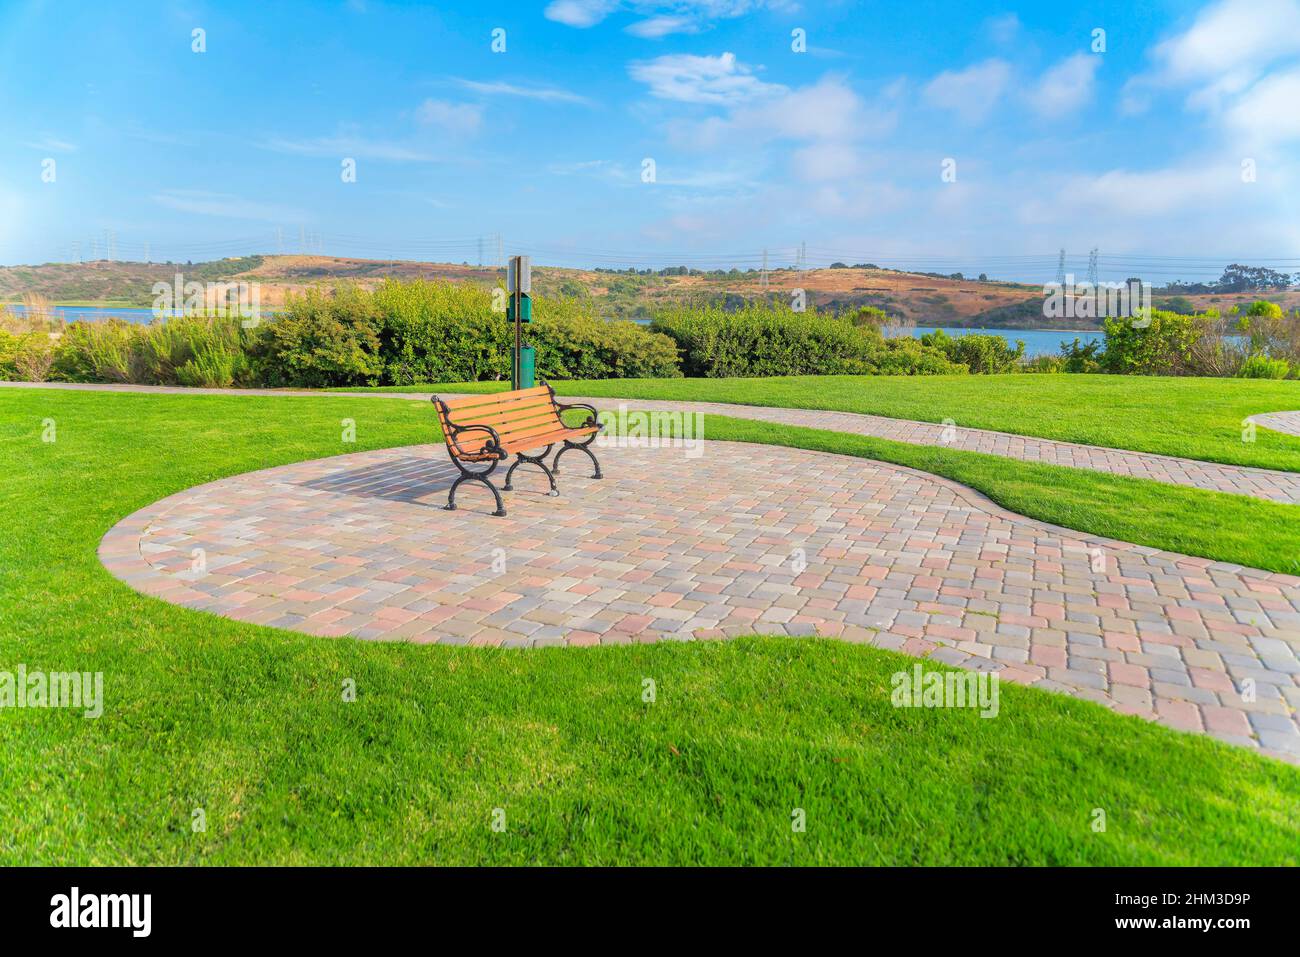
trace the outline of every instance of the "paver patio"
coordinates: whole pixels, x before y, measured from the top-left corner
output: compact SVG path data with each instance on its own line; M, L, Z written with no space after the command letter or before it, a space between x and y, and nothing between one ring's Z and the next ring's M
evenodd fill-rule
M544 477L522 469L507 500L509 518L492 518L487 491L466 486L458 512L441 509L454 472L440 444L358 453L235 476L178 493L129 516L107 533L99 552L108 569L138 590L187 607L324 636L519 647L723 638L750 633L839 637L974 669L998 669L1004 678L1058 691L1297 761L1300 757L1300 579L1093 537L1012 515L963 486L912 470L847 456L708 440L692 458L681 449L613 448L601 453L608 476L600 482L566 459L559 498L546 498Z

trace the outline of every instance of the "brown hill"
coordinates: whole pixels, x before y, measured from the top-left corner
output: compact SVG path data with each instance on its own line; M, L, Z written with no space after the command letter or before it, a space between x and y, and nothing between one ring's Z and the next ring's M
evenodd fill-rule
M732 304L769 297L789 301L797 289L804 289L809 304L823 310L843 310L870 304L900 320L923 326L1042 328L1041 288L1024 284L951 278L871 268L781 269L768 272L766 287L759 272L707 272L667 276L535 265L533 269L535 291L543 295L564 295L590 299L599 313L614 318L645 318L659 308L682 302L702 301ZM153 302L152 284L172 281L179 271L186 281L260 282L262 307L277 308L289 294L348 281L369 288L388 278L423 278L494 286L502 280L500 269L445 263L300 255L254 256L191 264L150 264L114 261L0 267L0 301L14 302L33 292L58 302L148 306ZM1186 297L1198 308L1213 306L1224 310L1259 297L1245 293ZM1300 306L1300 291L1268 296L1288 307ZM1092 328L1097 324L1089 321L1053 322L1057 328Z

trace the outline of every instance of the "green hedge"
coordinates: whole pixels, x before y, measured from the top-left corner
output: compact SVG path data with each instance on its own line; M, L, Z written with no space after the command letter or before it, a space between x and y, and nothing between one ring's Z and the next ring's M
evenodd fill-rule
M386 321L382 350L386 383L478 381L509 378L513 331L503 312L493 311L493 292L479 287L417 280L409 283L385 282L373 296ZM605 321L591 312L589 306L574 299L534 298L532 322L525 329L525 340L535 348L537 375L546 379L641 378L680 376L673 342L629 321Z
M1017 340L1015 348L1009 348L1005 339L1001 336L989 334L968 334L953 338L942 329L938 329L921 337L921 342L938 350L947 356L951 361L965 365L974 374L993 374L1019 371L1023 365L1025 346L1023 340Z
M922 374L964 372L965 368L949 362L944 355L913 340L885 340L871 328L840 318L793 310L788 307L750 304L731 312L717 306L684 307L663 311L654 317L651 328L672 338L681 352L683 372L688 377L762 377L796 375L855 374Z

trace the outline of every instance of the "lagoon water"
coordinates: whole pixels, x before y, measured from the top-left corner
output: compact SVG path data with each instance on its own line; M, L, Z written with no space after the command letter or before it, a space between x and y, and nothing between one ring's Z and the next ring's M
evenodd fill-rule
M1054 355L1058 353L1062 342L1070 342L1077 337L1083 345L1093 341L1100 341L1103 337L1100 331L976 328L941 327L952 337L976 333L1002 336L1012 346L1016 340L1023 340L1026 345L1026 355L1030 357L1047 354ZM155 317L152 308L141 307L59 306L54 309L68 321L103 319L112 317L124 319L131 322L148 323ZM915 337L934 331L935 327L917 327L909 332ZM18 313L24 312L21 304L7 307Z
M942 327L944 332L953 337L971 334L986 334L1002 336L1012 348L1017 340L1025 341L1025 356L1058 355L1062 343L1070 343L1077 338L1082 345L1105 340L1100 330L1039 330L984 328L964 328ZM910 332L916 338L934 331L936 327L918 327Z

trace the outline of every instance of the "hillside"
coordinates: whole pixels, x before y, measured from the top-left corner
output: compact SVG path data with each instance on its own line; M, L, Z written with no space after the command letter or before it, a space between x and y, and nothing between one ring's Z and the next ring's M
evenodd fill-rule
M766 290L758 272L716 272L666 276L533 265L534 292L546 296L563 295L590 299L598 312L611 318L640 318L673 303L704 301L732 303L769 297L789 300L796 288L804 288L809 304L831 312L869 304L916 325L1021 328L1043 328L1040 288L1022 284L950 278L873 268L782 269L770 271ZM436 279L493 286L500 281L501 271L493 267L397 260L373 260L322 256L253 256L202 263L165 264L104 261L0 267L0 302L14 302L33 292L57 302L150 306L154 282L172 282L179 271L186 280L260 282L262 307L273 309L283 304L288 294L348 281L370 288L388 277ZM1245 294L1187 296L1197 308L1225 308L1257 297ZM1289 306L1300 306L1300 291L1268 296ZM1054 328L1096 328L1093 321L1052 321Z

